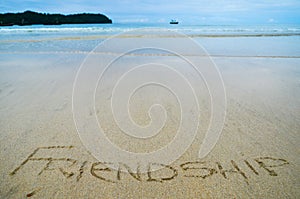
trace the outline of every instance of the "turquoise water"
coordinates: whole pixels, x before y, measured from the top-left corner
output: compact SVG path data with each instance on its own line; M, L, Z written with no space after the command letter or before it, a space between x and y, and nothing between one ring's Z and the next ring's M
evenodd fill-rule
M260 56L300 56L300 25L252 25L248 26L242 25L187 25L181 24L177 25L163 24L147 24L137 23L127 24L118 23L114 24L84 24L51 26L53 25L43 26L45 25L23 26L0 27L0 53L13 53L24 52L28 53L45 52L68 52L66 53L80 52L87 53L93 49L104 40L114 35L137 29L148 28L170 30L170 37L174 31L185 34L192 38L200 44L204 46L211 55L224 55L237 56L241 55Z
M257 26L252 25L248 26L242 25L190 25L179 24L177 25L163 24L143 24L137 23L127 24L118 23L114 24L87 24L65 25L58 25L60 26L52 25L46 26L42 25L24 26L0 27L0 39L8 39L15 38L18 36L23 36L25 35L29 37L50 36L59 36L72 35L76 36L84 34L85 35L107 35L120 33L125 31L129 31L138 28L156 28L160 29L162 28L181 32L190 35L247 35L270 34L274 35L291 34L300 34L300 25L255 25Z

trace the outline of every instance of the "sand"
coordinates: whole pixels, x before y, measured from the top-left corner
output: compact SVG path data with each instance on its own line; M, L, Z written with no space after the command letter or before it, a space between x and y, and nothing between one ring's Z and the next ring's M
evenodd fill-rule
M299 60L300 54L298 49L299 37L278 37L258 38L254 37L222 38L197 38L212 56L222 75L226 89L227 107L225 123L221 136L213 150L203 159L196 158L204 136L202 132L208 119L203 119L204 123L192 145L179 159L169 165L162 165L163 170L136 175L136 168L131 168L132 173L120 172L108 169L109 163L100 163L82 143L75 128L72 111L72 92L75 75L88 51L73 40L79 51L71 51L67 49L58 52L54 41L20 44L16 42L11 43L11 51L3 46L0 55L0 119L1 135L0 148L1 198L74 198L78 197L91 198L298 198L300 194L299 188L300 180L299 138L300 120L300 78ZM111 133L109 137L125 149L145 152L154 149L159 145L167 143L174 135L174 129L177 125L178 113L174 108L173 119L168 123L169 127L164 129L165 135L152 140L153 145L146 145L136 139L135 146L123 140L127 137L120 135L116 125L111 123L108 116L101 111L97 112L98 116L104 119L104 128ZM145 113L148 107L143 103L132 111L139 124L146 124L149 119ZM115 161L115 166L127 171L127 167ZM199 97L206 97L208 93L203 93L199 84ZM168 59L168 57L153 56L149 59ZM100 95L105 101L106 93L99 90ZM149 165L153 167L158 166L161 162L156 162ZM104 101L99 100L99 111ZM28 46L26 51L20 45ZM63 40L59 42L71 42Z

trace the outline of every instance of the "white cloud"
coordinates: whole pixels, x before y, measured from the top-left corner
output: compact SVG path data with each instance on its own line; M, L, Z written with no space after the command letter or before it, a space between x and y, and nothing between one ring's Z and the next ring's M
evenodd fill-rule
M272 18L271 18L267 20L269 21L267 22L272 23L276 21Z

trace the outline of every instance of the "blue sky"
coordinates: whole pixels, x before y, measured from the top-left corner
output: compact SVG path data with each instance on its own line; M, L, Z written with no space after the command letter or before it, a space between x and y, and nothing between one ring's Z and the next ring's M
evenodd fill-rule
M53 13L80 13L85 12L100 13L104 13L116 23L133 22L154 23L159 22L163 23L167 22L171 19L176 19L181 22L193 24L269 24L279 23L300 24L300 0L282 0L278 1L274 0L171 0L95 0L52 0L48 1L44 0L0 0L0 12L16 12L28 10Z

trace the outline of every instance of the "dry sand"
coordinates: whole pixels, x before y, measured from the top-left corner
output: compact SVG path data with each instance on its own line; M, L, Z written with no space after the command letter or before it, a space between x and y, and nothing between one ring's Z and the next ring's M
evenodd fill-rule
M108 198L298 198L300 194L299 188L300 182L299 136L300 124L300 83L299 58L256 57L253 53L246 57L240 57L236 54L232 54L233 57L215 57L214 60L219 68L224 80L227 96L227 114L224 128L217 144L211 153L203 159L196 158L204 135L199 134L190 148L176 161L157 172L141 174L140 178L132 174L110 170L102 170L108 165L100 164L86 149L79 138L74 123L72 113L72 87L77 70L86 54L62 53L51 52L45 53L0 53L0 115L1 139L0 148L1 198ZM130 144L122 143L122 137L110 137L127 149L132 149ZM134 113L141 123L150 118ZM171 127L166 132L173 132L172 125L176 127L176 111L175 120L170 122ZM108 123L107 127L112 133L118 130ZM161 142L168 141L168 136L166 136ZM123 170L127 168L120 164ZM100 118L104 114L98 113ZM214 37L208 42L214 41Z

